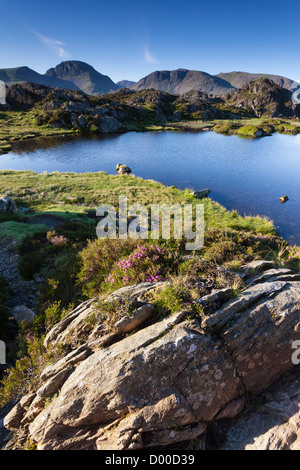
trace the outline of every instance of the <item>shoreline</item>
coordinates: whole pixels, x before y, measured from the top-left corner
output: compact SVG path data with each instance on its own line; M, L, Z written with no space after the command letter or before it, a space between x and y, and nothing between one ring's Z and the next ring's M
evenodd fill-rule
M254 118L253 119L227 120L204 121L198 120L161 123L156 125L149 125L139 128L129 128L123 131L113 132L108 134L95 132L91 133L81 132L76 129L56 129L52 127L44 126L40 127L35 125L22 135L3 139L0 138L0 156L7 154L12 151L13 145L15 143L19 144L28 140L50 137L57 137L78 136L82 137L89 136L98 136L122 134L129 132L151 132L170 131L179 132L177 131L213 132L228 136L235 135L248 138L259 138L269 136L278 133L288 135L296 135L300 134L300 123L292 119L278 118L268 119ZM8 132L11 128L14 132L13 126L7 126L7 131L3 125L1 132Z

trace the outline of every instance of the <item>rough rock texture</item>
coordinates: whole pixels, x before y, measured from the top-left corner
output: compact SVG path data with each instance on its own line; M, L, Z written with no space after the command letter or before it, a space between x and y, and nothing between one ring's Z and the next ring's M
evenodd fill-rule
M24 321L30 322L31 323L33 321L35 314L32 310L27 307L23 305L19 305L21 306L17 306L12 309L12 314L15 319L17 322L19 324Z
M226 450L300 450L300 413L299 409L300 395L300 368L296 367L291 373L287 374L270 387L266 391L257 403L248 403L243 414L239 417L229 422L222 421L217 424L214 432L217 436L223 434L222 443L216 448Z
M149 325L126 337L115 335L99 349L96 336L104 333L96 328L89 332L84 344L73 344L70 352L61 360L45 369L42 375L43 384L26 410L21 401L6 417L3 424L12 431L28 423L30 439L42 450L80 449L119 450L149 448L174 445L202 436L211 425L236 416L242 412L246 398L260 394L295 366L292 360L292 343L300 338L300 282L297 275L288 270L271 268L267 263L260 263L256 275L246 267L242 274L249 285L238 297L227 300L229 292L223 289L217 298L223 305L213 312L204 308L215 302L217 292L198 301L205 310L201 318L188 311L179 312ZM295 430L299 421L299 383L291 382L284 396L273 397L273 407L284 419L267 422L255 441L255 448L298 447L298 435ZM59 338L63 345L65 332L70 330L72 323L78 330L86 323L84 314L93 308L91 303L84 303L51 330L45 342L46 346ZM146 284L119 290L112 298L130 294L137 296L155 286ZM236 446L246 447L242 437ZM128 319L121 320L127 331ZM142 305L135 310L145 310L149 308ZM44 406L44 399L50 400L50 405ZM240 428L232 428L232 436ZM229 441L234 446L234 437ZM137 328L134 321L131 328Z
M131 173L131 169L127 166L123 164L117 164L116 166L116 170L117 174L129 174Z
M101 313L101 309L97 303L95 298L83 303L67 315L49 331L44 341L45 348L52 346L70 346L74 348L79 344L89 340L94 346L100 347L114 339L117 335L121 335L132 331L150 319L155 312L154 306L145 302L141 301L129 316L124 316L115 323L113 332L109 332L107 328L101 324L94 324L94 317ZM132 300L140 299L143 294L164 284L163 282L159 283L152 283L148 282L133 286L121 288L108 297L105 302L112 302L116 300L126 298Z
M18 211L14 202L10 197L6 196L1 198L0 199L0 214L3 213L15 213Z

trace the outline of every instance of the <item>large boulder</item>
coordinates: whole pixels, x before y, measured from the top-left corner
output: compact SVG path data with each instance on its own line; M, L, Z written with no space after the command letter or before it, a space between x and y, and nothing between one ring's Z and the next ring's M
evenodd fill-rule
M22 323L24 321L31 323L33 322L35 316L35 312L26 306L24 305L19 305L21 306L17 306L12 309L12 314L18 324Z
M259 265L260 270L252 278L247 276L253 267L242 271L248 286L239 296L228 299L229 292L223 290L198 300L204 311L200 317L189 311L178 312L154 323L148 305L140 314L142 319L151 318L152 322L138 331L135 319L132 323L133 333L123 336L130 331L130 320L124 318L120 323L124 334L110 337L110 342L97 344L97 332L102 336L101 325L89 333L83 344L74 343L66 356L47 368L41 375L42 384L30 406L25 408L20 402L6 417L3 425L12 430L27 425L30 439L42 450L63 450L95 449L102 450L148 449L158 446L167 446L203 436L209 426L226 418L232 419L241 412L248 396L258 396L277 380L295 367L292 358L294 342L300 339L300 276L286 269L275 269L266 263ZM77 328L87 323L82 311L92 307L86 302L51 330L45 345L51 345L75 320ZM292 408L286 403L285 412L292 430L299 402L297 391L289 397L296 401ZM265 441L257 439L256 447L266 447ZM150 287L133 287L131 293ZM278 436L286 431L278 430Z
M123 126L115 117L111 116L109 117L100 117L99 120L100 124L99 125L99 132L102 133L106 133L110 134L111 133L115 133L119 132L122 128Z
M131 174L131 169L127 166L123 164L117 164L116 169L117 174L121 174L119 175L126 174Z

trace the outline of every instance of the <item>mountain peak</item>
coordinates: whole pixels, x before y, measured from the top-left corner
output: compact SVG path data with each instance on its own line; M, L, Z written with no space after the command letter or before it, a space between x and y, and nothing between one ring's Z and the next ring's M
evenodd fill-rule
M132 89L137 90L152 88L170 93L181 94L194 90L209 94L220 95L227 94L234 91L237 89L228 82L219 77L211 75L205 72L189 70L187 69L176 69L178 70L166 71L166 70L154 72L140 80L139 82L132 86Z
M45 76L67 80L73 83L83 91L88 94L92 95L106 93L118 89L118 87L109 77L98 72L90 65L84 62L75 60L71 60L62 62L54 68L49 69L46 73Z

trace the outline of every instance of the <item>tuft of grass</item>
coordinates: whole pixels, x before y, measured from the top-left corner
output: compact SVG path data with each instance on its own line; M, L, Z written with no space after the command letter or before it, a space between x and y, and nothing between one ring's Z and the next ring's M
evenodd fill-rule
M0 240L8 239L13 240L19 244L23 241L26 237L35 235L35 234L47 231L47 226L42 224L30 225L23 223L12 221L8 221L0 223Z

